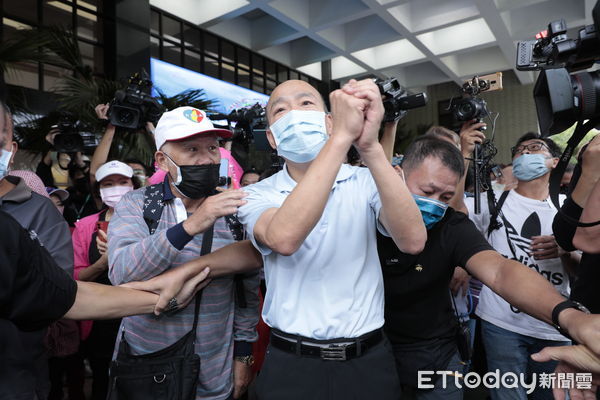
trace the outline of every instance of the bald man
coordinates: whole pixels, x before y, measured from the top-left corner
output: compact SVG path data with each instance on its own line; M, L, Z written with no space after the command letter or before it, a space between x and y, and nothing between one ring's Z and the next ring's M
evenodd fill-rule
M353 81L330 95L332 113L328 115L322 98L315 88L303 81L291 80L281 84L273 91L266 108L269 125L267 136L270 144L286 162L282 171L245 189L248 195L238 214L252 242L262 255L268 287L262 317L272 329L271 343L257 385L259 399L336 399L359 398L398 399L400 391L390 347L381 330L383 323L383 282L376 249L376 230L394 239L395 243L407 253L418 254L424 246L426 233L420 212L405 184L387 160L377 136L384 112L378 88L371 80ZM367 168L353 167L343 163L350 146L355 146Z

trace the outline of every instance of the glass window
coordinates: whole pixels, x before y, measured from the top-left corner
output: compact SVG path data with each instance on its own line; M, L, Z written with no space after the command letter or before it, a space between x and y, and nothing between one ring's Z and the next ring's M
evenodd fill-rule
M198 52L201 51L202 46L201 45L201 34L199 30L195 27L184 23L184 45L187 47L191 47Z
M186 49L185 51L184 49L184 67L190 69L197 71L201 71L202 64L201 55L202 54L198 53Z
M181 52L180 47L165 41L163 41L163 60L170 63L177 65L181 65Z
M234 62L234 45L224 40L221 40L221 60L233 64Z
M166 38L175 42L180 42L181 38L181 31L180 22L164 15L162 15L162 37Z
M249 71L241 68L238 68L238 82L237 84L241 86L246 88L250 88L250 84Z
M250 61L250 52L246 49L239 47L236 48L237 54L237 65L245 69L249 69Z
M10 16L18 17L20 19L33 23L37 22L38 15L37 12L37 0L17 0L7 1L3 1L4 14Z
M79 46L82 58L84 65L87 65L91 67L94 73L100 74L104 74L104 65L103 48L99 46L96 46L86 43L80 41Z
M224 63L221 63L221 79L231 83L235 83L235 69L234 65L226 63L222 62Z
M77 6L79 7L83 7L91 11L96 13L101 12L103 11L102 6L102 0L77 0ZM67 0L70 1L72 0Z
M289 79L293 80L297 80L299 79L299 75L298 72L291 70L289 72Z
M72 28L73 5L67 4L57 1L51 1L45 0L43 6L43 12L42 16L44 25L49 26L59 26L67 28Z
M48 91L54 88L59 83L61 79L72 74L71 70L58 67L53 65L45 64L43 67L44 79L43 86L44 84L43 90Z
M273 61L267 60L265 60L265 68L266 74L268 79L277 80L276 65Z
M288 76L288 68L285 67L281 65L278 65L277 68L277 81L279 82L283 82L289 79Z
M22 86L27 88L36 89L36 91L39 87L38 72L38 63L19 63L13 65L5 76L6 83L18 86Z
M268 91L270 93L277 85L276 81L268 79L266 81L266 91Z
M250 89L260 92L264 92L264 76L260 75L253 74L252 84L252 88Z
M77 10L77 26L78 36L92 41L99 42L103 42L103 26L102 22L99 17L95 15L88 12L82 12L81 10Z
M204 42L204 53L214 58L218 58L219 56L218 43L218 38L214 35L204 32L203 36Z
M5 17L3 20L3 40L6 40L12 37L16 34L18 30L25 29L32 29L32 26L18 22L14 20Z
M309 77L306 75L300 74L300 79L306 82L309 82Z
M212 58L207 56L205 56L203 65L204 65L203 73L210 76L217 78L219 78L219 67L218 60Z
M151 21L150 25L151 33L156 35L160 35L159 28L159 24L160 14L152 9L151 14Z
M264 57L261 56L257 54L252 54L252 69L254 74L258 74L263 75L264 71Z
M160 59L160 50L159 45L160 47L160 41L157 37L151 36L150 39L151 53L151 57L155 58Z

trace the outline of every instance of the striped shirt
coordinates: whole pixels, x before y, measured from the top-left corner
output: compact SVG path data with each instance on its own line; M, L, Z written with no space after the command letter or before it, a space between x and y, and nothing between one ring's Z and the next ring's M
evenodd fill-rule
M109 259L109 279L116 285L132 281L143 281L198 257L201 249L202 234L198 234L186 243L174 244L173 233L178 230L182 233L182 227L177 222L176 201L166 180L163 187L165 205L156 231L153 235L149 234L148 227L143 217L144 188L127 193L116 207L109 226L108 237ZM257 273L243 280L247 304L246 308L237 307L234 299L235 285L232 276L214 279L203 291L196 337L195 348L201 359L197 399L226 399L233 390L232 376L234 341L252 342L257 340L256 327L258 320L258 295L259 279ZM186 308L171 316L164 315L157 317L151 314L123 318L121 328L125 333L125 337L134 354L145 354L160 350L172 344L191 330L193 322L194 302L192 301ZM234 242L233 237L224 219L220 217L215 224L212 251Z

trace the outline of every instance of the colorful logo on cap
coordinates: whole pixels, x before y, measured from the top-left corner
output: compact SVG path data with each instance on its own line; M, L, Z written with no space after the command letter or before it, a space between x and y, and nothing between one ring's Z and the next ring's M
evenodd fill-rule
M204 117L203 112L197 109L188 109L183 112L184 117L193 122L200 123L203 119Z

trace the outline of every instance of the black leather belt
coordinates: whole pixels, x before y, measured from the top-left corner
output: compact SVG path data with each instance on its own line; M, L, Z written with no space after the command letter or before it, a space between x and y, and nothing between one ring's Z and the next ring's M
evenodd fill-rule
M380 343L383 338L382 329L374 331L355 339L340 339L338 343L327 341L321 343L299 336L290 335L276 330L272 330L270 344L274 347L287 352L299 355L314 357L330 361L343 361L354 358L359 357L369 349Z

